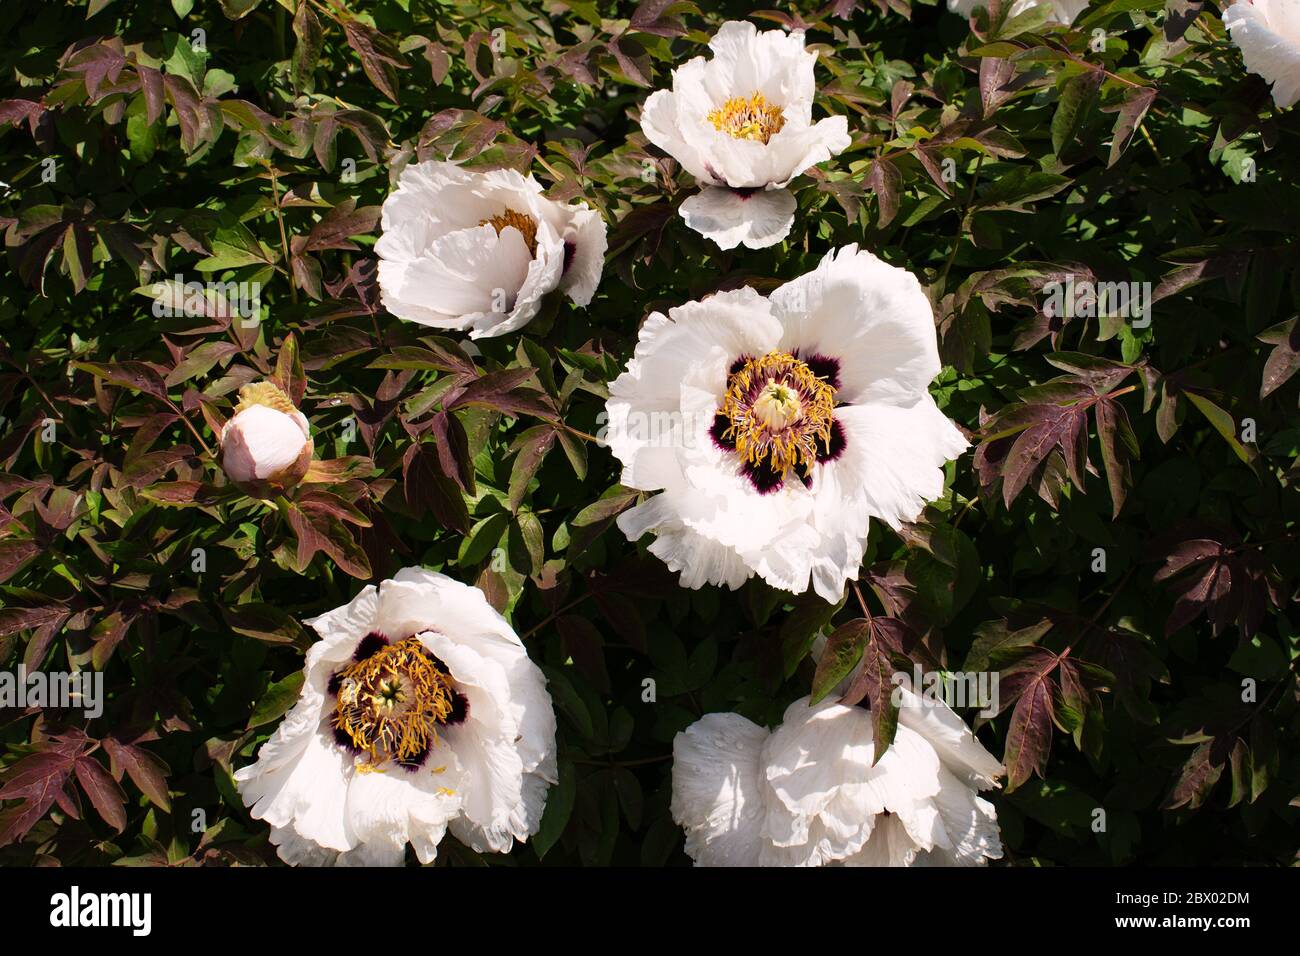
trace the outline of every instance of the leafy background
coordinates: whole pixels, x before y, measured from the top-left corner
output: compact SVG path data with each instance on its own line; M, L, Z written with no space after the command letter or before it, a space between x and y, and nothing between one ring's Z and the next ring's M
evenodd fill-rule
M561 773L538 836L506 858L482 860L447 837L437 864L682 864L681 835L668 816L671 738L703 713L731 709L773 724L790 701L855 669L859 696L898 655L1000 672L1004 711L978 732L1010 770L997 802L1009 864L1293 864L1297 847L1296 500L1298 124L1244 68L1211 3L1099 0L1068 30L999 7L968 22L932 4L898 0L702 10L691 3L436 3L425 0L7 1L0 10L0 220L9 267L0 279L0 668L102 669L110 700L99 720L57 710L0 711L0 864L274 863L263 825L247 817L230 779L294 700L309 636L299 622L414 562L479 585L510 618L547 674L560 718ZM744 283L766 291L852 241L919 275L933 298L945 367L933 394L978 446L949 468L949 491L901 536L875 526L859 586L839 608L763 586L690 591L611 524L634 501L608 451L592 442L606 393L647 313ZM589 311L554 296L522 334L470 344L392 319L378 304L373 251L380 204L403 163L431 157L533 172L556 199L580 197L602 211L612 239L603 284ZM770 250L725 252L686 229L675 211L693 183L639 133L638 107L729 15L804 30L819 55L817 112L848 115L853 147L795 183L800 210L788 242ZM291 499L259 503L227 486L211 452L239 385L271 375L311 418L320 463ZM1049 314L1041 287L1066 275L1153 283L1152 325ZM154 317L154 285L174 278L262 282L262 322L248 329L218 313ZM815 636L834 633L819 673L808 654ZM889 737L888 708L876 707L878 734Z

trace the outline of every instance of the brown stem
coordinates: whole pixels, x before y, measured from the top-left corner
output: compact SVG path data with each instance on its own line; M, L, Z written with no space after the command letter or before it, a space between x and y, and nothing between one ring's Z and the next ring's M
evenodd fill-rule
M291 302L295 304L298 302L298 294L293 271L293 267L280 200L278 180L274 166L268 163L267 167L273 187L274 209L279 231L286 272L290 285L290 294Z

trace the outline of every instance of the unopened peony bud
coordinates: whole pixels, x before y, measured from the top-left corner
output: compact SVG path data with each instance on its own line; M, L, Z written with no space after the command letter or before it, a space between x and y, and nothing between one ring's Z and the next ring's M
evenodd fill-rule
M222 466L230 480L251 494L264 498L286 490L299 482L310 467L314 449L307 420L283 391L269 381L245 386L239 392L240 399L233 416L225 426L220 437Z

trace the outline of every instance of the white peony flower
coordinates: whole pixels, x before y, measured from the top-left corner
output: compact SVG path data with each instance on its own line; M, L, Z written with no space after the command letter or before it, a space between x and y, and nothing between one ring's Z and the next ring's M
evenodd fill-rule
M242 386L234 415L223 427L219 436L222 466L230 481L261 497L268 497L296 484L307 472L315 450L307 420L283 391L270 381Z
M927 702L904 686L896 689L902 698L895 740L873 767L873 732L870 711L825 700L812 707L804 697L787 708L782 725L771 733L736 713L708 714L675 737L671 812L686 833L686 851L699 866L816 866L834 864L857 866L979 865L1003 855L995 808L976 791L993 787L1004 768L980 744L958 716L942 702Z
M1051 8L1046 23L1056 23L1068 26L1089 6L1090 0L1014 0L1007 15L1009 20L1033 8L1044 6ZM968 18L978 6L988 8L987 0L948 0L948 9Z
M518 636L477 589L421 568L406 568L377 588L368 586L349 604L309 621L322 638L308 651L300 700L261 749L257 761L234 775L252 817L268 821L280 858L293 865L399 865L409 841L421 863L430 863L446 830L478 852L505 852L537 831L549 786L556 782L555 716L542 672L531 662Z
M513 170L469 171L447 162L429 161L404 168L396 190L385 200L382 213L382 234L375 247L379 257L378 276L383 306L397 317L440 329L469 330L472 338L499 336L523 327L537 314L543 295L559 287L580 307L588 305L599 283L607 244L605 225L598 212L581 203L562 204L542 197L542 187L531 175L526 178Z
M672 90L658 90L644 102L640 124L649 141L673 156L702 186L701 192L685 201L679 211L689 226L728 250L739 243L756 250L783 240L792 225L796 203L785 187L801 172L843 151L851 144L845 116L834 116L812 123L815 53L805 52L803 32L759 31L752 23L727 21L709 43L714 58L697 57L673 71Z
M650 548L692 589L711 582L737 588L755 573L775 587L800 594L811 586L829 601L837 601L861 563L872 515L897 529L943 493L943 465L969 446L961 432L940 412L926 388L940 368L932 309L915 276L851 245L827 255L816 270L780 287L768 299L749 288L723 292L646 319L628 369L611 384L605 438L623 466L622 484L658 494L619 516L618 525L633 542L650 531L657 536Z
M1272 85L1273 100L1279 108L1289 107L1300 100L1300 0L1237 0L1223 14L1223 20L1234 43L1240 48L1247 70L1262 77Z

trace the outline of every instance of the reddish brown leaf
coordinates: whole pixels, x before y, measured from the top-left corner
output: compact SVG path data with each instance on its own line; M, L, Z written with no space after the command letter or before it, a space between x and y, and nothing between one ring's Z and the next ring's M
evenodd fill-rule
M97 760L90 756L82 756L75 761L75 772L79 783L102 819L120 833L126 826L125 802L126 797L121 788Z
M1053 716L1053 683L1049 675L1041 672L1033 677L1018 698L1009 725L1004 758L1008 774L1008 792L1014 790L1035 773L1044 776L1051 745Z
M166 782L166 777L170 770L162 760L143 748L109 737L101 741L110 758L113 776L120 779L123 771L149 800L165 812L171 813L170 799Z

